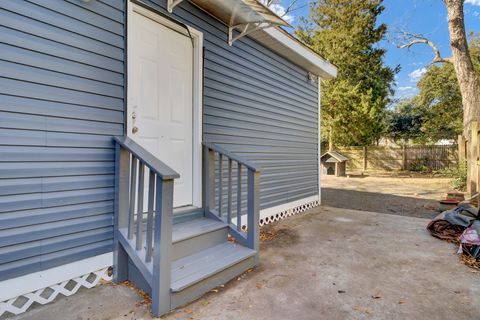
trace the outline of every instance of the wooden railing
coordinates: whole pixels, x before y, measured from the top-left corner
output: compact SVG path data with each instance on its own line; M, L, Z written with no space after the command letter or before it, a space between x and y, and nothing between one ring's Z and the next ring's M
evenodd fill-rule
M203 158L203 201L206 215L210 216L225 222L229 225L229 233L240 243L250 248L258 251L259 247L259 199L260 167L246 160L241 157L226 150L221 147L211 143L204 143ZM243 181L246 174L246 185Z
M173 207L173 195L174 179L180 175L170 168L128 137L115 137L116 146L115 213L114 252L114 281L118 283L128 279L128 256L152 288L152 311L156 314L162 314L169 311L171 259Z

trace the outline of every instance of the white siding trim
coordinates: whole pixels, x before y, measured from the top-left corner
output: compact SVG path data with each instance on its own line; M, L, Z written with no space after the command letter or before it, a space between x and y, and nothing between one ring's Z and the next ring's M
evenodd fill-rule
M0 282L0 303L7 300L41 289L69 280L109 267L113 265L113 253L110 252L100 255L46 270L32 273Z

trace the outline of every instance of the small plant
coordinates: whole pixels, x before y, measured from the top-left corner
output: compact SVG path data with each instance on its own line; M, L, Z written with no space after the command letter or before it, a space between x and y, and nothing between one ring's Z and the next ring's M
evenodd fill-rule
M452 178L451 185L452 188L459 191L464 191L466 190L467 178L467 173L466 166L464 165L457 165L459 166L455 166L447 168L443 170L442 170L441 174L446 177Z
M417 172L430 172L431 170L428 165L428 159L424 158L426 159L420 159L410 163L410 171Z

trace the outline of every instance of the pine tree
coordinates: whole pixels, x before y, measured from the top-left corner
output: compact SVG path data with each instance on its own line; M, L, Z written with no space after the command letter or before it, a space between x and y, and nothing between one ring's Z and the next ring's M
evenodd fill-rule
M311 4L309 17L301 19L301 25L296 31L296 35L321 55L338 67L338 75L337 79L327 80L322 82L321 110L322 114L322 139L326 140L329 134L333 143L345 145L368 145L378 141L384 130L384 123L385 110L392 92L392 84L395 74L398 70L387 67L383 61L385 50L377 46L383 38L387 30L386 24L377 25L377 19L384 9L382 5L382 0L320 0Z

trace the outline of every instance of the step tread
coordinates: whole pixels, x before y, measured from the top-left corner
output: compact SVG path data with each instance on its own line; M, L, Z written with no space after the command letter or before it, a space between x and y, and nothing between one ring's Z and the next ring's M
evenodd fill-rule
M186 257L177 260L172 263L172 275L171 292L178 292L232 266L256 254L256 251L248 248L241 245L232 243L228 241L219 245L207 249Z
M201 217L173 225L172 232L172 242L174 243L188 239L203 234L221 229L228 227L225 223L212 219L204 217Z

